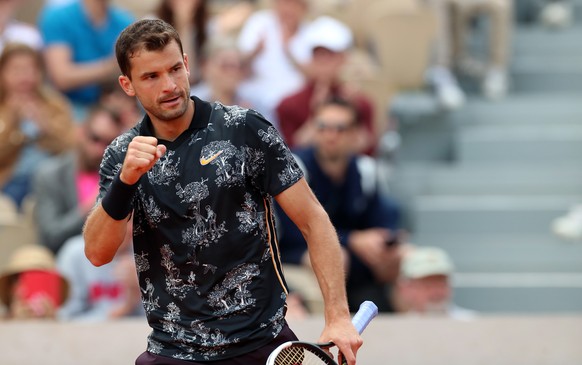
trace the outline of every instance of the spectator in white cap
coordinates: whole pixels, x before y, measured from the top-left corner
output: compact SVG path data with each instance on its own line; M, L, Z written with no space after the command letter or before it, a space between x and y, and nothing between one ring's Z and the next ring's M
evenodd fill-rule
M277 117L281 131L287 143L292 148L312 146L315 130L314 124L310 122L314 112L319 104L330 98L337 97L348 100L356 106L361 124L365 127L358 143L360 152L365 152L369 154L373 152L373 123L374 107L370 98L342 80L342 73L352 47L353 38L351 29L339 21L329 16L321 16L312 22L306 33L305 40L311 51L311 60L302 67L307 77L307 81L300 90L283 99L276 109Z
M453 303L452 296L451 277L454 271L454 266L450 257L444 250L436 247L414 247L404 254L401 264L399 278L392 294L392 302L397 312L405 314L446 316L456 319L470 319L476 315L473 311L459 307Z
M250 75L245 81L245 88L261 97L262 109L258 110L261 114L269 116L274 114L274 109L283 98L299 89L302 85L305 79L300 65L305 63L309 58L309 50L305 41L306 31L309 25L307 18L309 11L309 5L307 0L269 0L267 8L257 11L247 19L238 36L238 46L245 58L246 62L250 67Z

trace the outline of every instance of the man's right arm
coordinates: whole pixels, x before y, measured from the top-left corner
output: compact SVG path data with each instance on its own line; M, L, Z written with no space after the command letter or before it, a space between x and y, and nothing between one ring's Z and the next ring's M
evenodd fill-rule
M362 344L362 340L351 322L346 296L345 281L345 275L342 264L342 255L336 232L327 214L307 184L303 177L296 183L275 197L283 210L297 226L306 239L313 269L317 279L323 296L325 308L325 328L319 340L323 342L333 341L345 356L349 365L355 364L356 352Z
M101 266L111 262L116 253L123 241L127 225L126 219L119 220L115 220L105 211L100 202L91 212L88 217L83 232L85 243L85 254L91 263L96 266Z
M127 221L132 211L132 202L138 182L142 175L149 171L153 166L165 153L167 148L163 145L159 145L156 137L137 136L129 143L122 168L99 203L91 212L88 217L84 228L85 252L88 259L97 267L111 262L124 239L127 226Z

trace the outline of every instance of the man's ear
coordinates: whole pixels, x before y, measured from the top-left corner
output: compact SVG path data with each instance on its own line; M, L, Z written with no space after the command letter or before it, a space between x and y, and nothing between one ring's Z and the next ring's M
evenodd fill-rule
M124 75L120 75L118 79L119 83L121 87L127 95L132 97L135 96L135 92L131 81L128 77Z

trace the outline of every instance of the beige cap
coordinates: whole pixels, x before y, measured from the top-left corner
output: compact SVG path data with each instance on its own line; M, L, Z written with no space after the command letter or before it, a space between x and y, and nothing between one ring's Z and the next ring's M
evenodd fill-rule
M0 299L5 306L9 304L11 280L14 276L26 271L35 270L52 271L56 272L56 264L53 253L43 246L37 245L23 245L14 251L7 265L2 271L0 275ZM61 274L61 304L67 299L69 292L69 285L67 280Z
M454 267L449 255L442 249L435 247L415 247L404 255L401 265L401 275L405 278L413 279L436 275L448 275L452 274Z

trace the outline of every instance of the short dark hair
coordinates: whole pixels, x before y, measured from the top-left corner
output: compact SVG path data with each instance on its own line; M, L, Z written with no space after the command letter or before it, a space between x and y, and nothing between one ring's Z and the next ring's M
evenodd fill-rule
M178 33L174 27L165 21L157 19L143 19L135 22L130 25L123 30L116 41L115 50L117 61L122 74L129 77L131 72L130 59L139 51L143 49L150 51L161 51L169 44L174 41L178 44L181 52L183 55L183 49L181 40Z
M361 120L360 116L360 112L357 106L349 99L336 95L332 95L321 102L317 105L314 111L316 113L323 108L327 106L338 106L350 111L352 115L354 124L360 124Z

